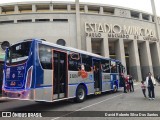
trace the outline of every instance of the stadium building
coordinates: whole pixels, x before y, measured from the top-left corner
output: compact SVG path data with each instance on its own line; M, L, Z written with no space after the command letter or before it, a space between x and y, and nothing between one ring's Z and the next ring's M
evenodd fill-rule
M84 50L98 54L107 57L118 59L126 66L126 74L131 74L136 80L140 80L144 79L146 75L149 71L154 74L154 76L160 75L160 44L159 40L160 36L160 18L151 14L142 11L114 6L101 4L84 3L66 2L49 2L20 2L4 4L0 4L0 37L1 47L4 48L8 43L12 44L19 40L31 38L40 38L50 42L61 44ZM0 51L0 60L3 64L4 56L4 51L2 48Z

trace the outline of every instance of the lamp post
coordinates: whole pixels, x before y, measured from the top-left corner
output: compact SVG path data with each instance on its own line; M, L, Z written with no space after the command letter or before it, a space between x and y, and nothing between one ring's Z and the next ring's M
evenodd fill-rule
M152 12L154 16L154 20L156 25L156 31L158 38L158 40L160 40L160 32L157 18L156 10L155 5L155 1L154 0L150 0L151 2ZM159 41L159 42L160 42L160 41Z
M77 40L77 45L75 46L79 49L81 49L81 33L80 28L81 30L80 25L80 18L79 5L79 0L75 0L76 12L76 34L77 32L76 36Z

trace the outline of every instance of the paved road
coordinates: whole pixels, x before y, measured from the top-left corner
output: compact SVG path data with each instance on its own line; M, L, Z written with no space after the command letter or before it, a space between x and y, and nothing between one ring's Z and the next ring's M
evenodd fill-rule
M76 103L69 101L63 101L52 103L39 103L28 101L10 100L4 101L6 100L0 100L0 111L43 111L41 112L48 111L73 111L68 114L71 115L79 112L76 111L160 111L160 86L156 86L155 89L156 99L154 100L147 100L149 99L143 97L140 87L139 83L138 82L136 86L135 84L135 92L127 93L123 93L122 90L114 94L108 93L101 95L93 96L89 96L85 102L81 103ZM155 117L132 117L131 118L127 117L100 117L71 117L66 117L65 116L69 115L65 113L61 115L65 117L63 117L41 118L43 120L43 119L48 120L84 120L94 120L100 119L103 120L113 120L117 119L124 120L135 120L135 118L139 120L148 120L152 119L156 120L160 120L160 116L159 118ZM23 118L18 118L15 120L19 120ZM25 118L26 120L30 120L30 118ZM39 118L34 118L34 120L38 120ZM90 114L94 114L96 113L92 113ZM3 120L5 120L4 117ZM14 119L16 118L11 118Z

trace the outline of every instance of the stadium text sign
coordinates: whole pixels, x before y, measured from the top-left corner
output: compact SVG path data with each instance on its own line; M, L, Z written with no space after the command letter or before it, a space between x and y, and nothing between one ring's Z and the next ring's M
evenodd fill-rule
M133 39L139 39L139 37L142 37L143 40L150 40L154 41L158 40L156 38L155 31L151 29L145 28L138 26L134 26L120 25L116 24L100 23L92 23L86 22L85 24L85 28L86 36L89 37L98 38L102 37L102 33L106 33L108 34L108 38L119 38L130 39L132 35L133 37Z

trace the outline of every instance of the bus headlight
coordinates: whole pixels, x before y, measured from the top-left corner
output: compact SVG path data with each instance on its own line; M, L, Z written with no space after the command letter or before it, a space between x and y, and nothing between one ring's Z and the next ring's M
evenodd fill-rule
M3 91L5 84L5 74L3 69L3 75L2 88Z
M26 84L25 88L28 89L31 87L32 77L33 66L32 66L28 69L26 79Z

